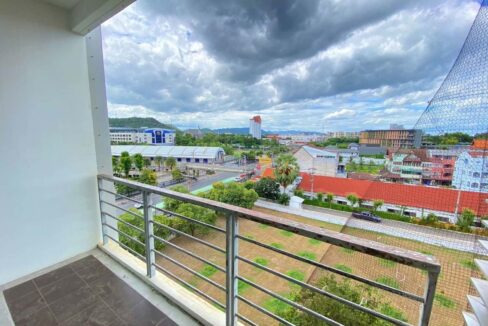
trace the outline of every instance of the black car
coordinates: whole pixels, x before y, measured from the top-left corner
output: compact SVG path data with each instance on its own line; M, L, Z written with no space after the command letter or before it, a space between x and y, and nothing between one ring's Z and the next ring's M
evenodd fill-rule
M367 211L362 211L364 212L356 212L352 213L352 216L356 218L374 222L377 223L379 223L383 220L377 216Z

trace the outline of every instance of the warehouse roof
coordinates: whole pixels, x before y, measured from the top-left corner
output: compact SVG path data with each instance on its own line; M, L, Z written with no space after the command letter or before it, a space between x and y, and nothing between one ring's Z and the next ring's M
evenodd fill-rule
M113 145L111 147L112 155L119 156L122 152L127 151L131 155L139 153L144 156L151 157L159 156L166 157L186 157L209 158L216 158L219 152L225 152L221 147L211 147L189 146L168 146L136 145Z

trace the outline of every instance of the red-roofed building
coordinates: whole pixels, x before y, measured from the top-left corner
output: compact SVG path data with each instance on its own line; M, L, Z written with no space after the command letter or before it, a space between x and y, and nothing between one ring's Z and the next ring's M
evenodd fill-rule
M299 186L305 193L309 193L312 188L312 179L314 193L333 193L335 196L335 201L341 203L347 203L347 195L354 194L363 200L363 206L372 206L372 201L380 199L384 201L384 205L379 209L386 211L397 213L402 212L406 215L421 217L433 212L442 219L452 222L456 222L456 213L460 213L465 208L471 209L479 216L488 216L488 194L468 191L461 191L453 189L394 183L388 183L376 181L349 179L314 175L313 179L309 173L301 173L302 180ZM263 176L273 177L273 172L271 168L263 172Z

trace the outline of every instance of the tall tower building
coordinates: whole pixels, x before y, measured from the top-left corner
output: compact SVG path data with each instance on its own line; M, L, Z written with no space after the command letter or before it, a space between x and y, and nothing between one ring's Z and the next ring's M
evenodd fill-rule
M253 138L261 139L262 135L261 134L261 123L262 121L260 116L258 115L259 116L255 116L250 119L249 132L250 136L251 134Z

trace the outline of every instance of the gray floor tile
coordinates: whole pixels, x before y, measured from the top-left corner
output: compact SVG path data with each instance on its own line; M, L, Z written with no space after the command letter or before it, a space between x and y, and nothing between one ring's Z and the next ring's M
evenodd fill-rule
M16 322L20 320L28 319L31 315L35 313L48 305L46 303L37 290L36 291L28 293L14 300L7 300L7 304L9 308L13 320Z
M66 320L74 316L83 310L96 303L98 298L86 285L86 287L78 289L68 294L49 304L49 307L58 321L61 322Z
M86 285L77 275L73 273L73 274L67 276L45 286L39 288L41 293L49 304L73 292Z
M58 324L54 317L48 308L49 307L46 307L39 310L35 313L31 315L27 318L25 318L16 322L16 326L53 326L58 325Z
M33 280L38 287L41 288L59 280L63 278L74 274L73 270L68 266L64 266L55 270L37 277Z
M35 285L32 280L31 280L8 289L3 292L6 300L14 300L19 298L26 294L37 291L37 289Z
M97 301L86 309L80 312L73 317L66 321L60 324L63 326L79 326L83 325L92 326L110 326L115 323L122 324L122 323L111 309L99 298Z
M128 325L139 326L154 326L159 324L162 320L168 318L164 314L153 305L146 300L143 300L126 313L122 314L123 319L127 322Z

